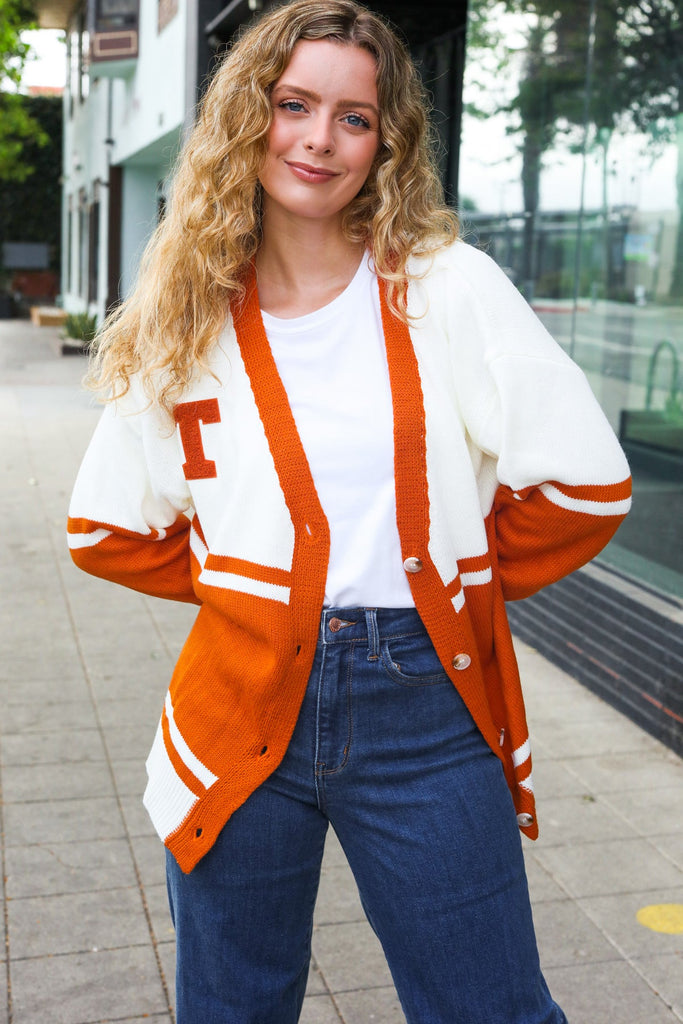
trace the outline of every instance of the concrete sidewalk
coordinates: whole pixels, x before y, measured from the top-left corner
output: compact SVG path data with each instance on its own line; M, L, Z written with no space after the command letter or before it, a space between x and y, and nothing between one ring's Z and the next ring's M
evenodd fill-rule
M80 574L71 564L64 539L66 510L73 479L98 414L78 385L86 364L81 356L58 356L57 332L25 322L0 322L1 513L0 700L4 941L0 955L0 1024L84 1024L173 1020L173 934L166 904L163 852L141 805L144 768L171 669L194 612L186 607L146 598ZM542 839L525 847L540 948L549 984L572 1024L661 1024L683 1020L683 762L527 647L519 649L531 720ZM314 937L314 962L302 1021L306 1024L399 1024L403 1019L381 951L365 919L340 849L332 837L327 848ZM671 904L668 933L639 923L636 914L644 908ZM649 923L663 928L668 918L662 910L649 912Z

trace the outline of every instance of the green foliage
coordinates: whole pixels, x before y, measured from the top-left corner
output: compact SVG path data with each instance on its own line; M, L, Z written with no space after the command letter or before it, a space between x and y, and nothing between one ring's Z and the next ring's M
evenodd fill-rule
M0 89L5 90L9 84L17 87L20 83L24 64L31 48L21 41L20 34L25 30L35 26L35 13L32 5L26 0L0 0Z
M23 97L29 116L40 126L40 132L46 141L29 136L22 143L22 159L26 165L34 168L34 173L9 185L0 186L0 237L6 241L47 242L50 248L50 269L58 270L61 235L61 193L62 99L57 96Z
M97 330L97 323L96 316L84 313L68 314L64 323L63 333L67 337L82 342L85 346L91 344L95 337Z
M33 166L24 158L24 147L27 140L32 140L38 145L47 145L48 139L40 125L28 111L25 98L16 91L20 85L24 66L31 49L21 38L21 33L27 29L34 27L35 15L32 4L24 0L0 0L0 182L22 182L33 173Z
M26 144L29 141L39 148L48 144L49 139L39 123L29 112L27 98L15 93L0 93L0 181L10 182L23 182L34 173L35 168L33 164L27 161L25 156Z

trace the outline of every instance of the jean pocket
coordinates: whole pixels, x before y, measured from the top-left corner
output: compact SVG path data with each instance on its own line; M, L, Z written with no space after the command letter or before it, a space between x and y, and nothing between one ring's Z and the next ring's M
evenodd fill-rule
M381 655L383 664L390 677L396 682L405 686L421 686L438 684L450 681L427 634L421 633L384 640L381 646Z

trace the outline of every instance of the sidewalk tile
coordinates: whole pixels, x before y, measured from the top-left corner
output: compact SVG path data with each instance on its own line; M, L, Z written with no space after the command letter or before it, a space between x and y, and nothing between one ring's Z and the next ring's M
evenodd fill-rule
M134 700L142 694L150 698L157 695L159 714L165 697L172 671L171 663L152 659L143 663L137 663L133 671L130 663L122 669L113 663L104 659L99 667L88 664L90 682L95 700L99 703L112 699L127 699Z
M175 1009L175 941L159 943L156 950L161 968L161 977L170 1006Z
M632 961L634 966L650 985L683 1021L683 954L679 954L638 957Z
M593 791L604 795L614 792L624 792L636 790L654 790L660 787L683 785L683 760L662 746L658 749L642 752L636 757L626 754L599 755L590 757L572 759L570 769Z
M5 803L10 804L39 799L46 800L80 799L86 797L99 797L112 796L114 792L113 781L108 765L104 762L95 762L86 764L80 763L24 765L5 765L3 769L3 792Z
M302 1009L299 1024L338 1024L343 1023L342 1019L337 1012L333 1002L329 996L325 995L311 995L305 997Z
M117 801L113 798L106 797L29 803L20 805L7 805L4 810L6 841L7 846L22 846L34 844L121 838L125 832Z
M679 1020L641 977L625 962L612 961L597 964L593 963L579 966L550 968L546 973L546 979L554 998L562 1007L571 1024L679 1024Z
M107 732L123 729L130 729L133 722L135 728L152 727L156 729L163 705L164 694L141 689L137 696L122 698L118 696L106 699L99 695L97 702L98 717L101 725Z
M392 979L381 947L368 923L353 923L326 925L313 930L313 955L328 984L329 989L334 993L361 988L392 985Z
M70 731L58 731L39 733L25 733L5 734L2 738L2 747L0 753L0 759L6 770L8 766L51 764L77 764L86 766L88 771L95 764L104 760L105 754L101 733L96 729L82 729Z
M8 900L10 955L12 961L28 958L51 956L150 944L150 937L138 888L127 888Z
M52 672L44 674L38 678L31 678L25 675L7 680L0 680L0 696L3 706L34 703L41 704L56 704L66 702L88 702L91 697L80 665L79 670L72 674L60 674L58 681ZM5 732L7 726L3 726Z
M549 799L568 796L581 796L590 791L590 787L574 774L570 766L562 762L544 758L533 764L534 791L537 799L543 807Z
M6 851L7 893L12 900L22 897L111 889L136 885L136 876L128 842L124 839L90 842L77 842L8 847Z
M323 863L323 867L330 866L340 866L347 867L347 861L338 838L332 827L330 827L327 832L326 836Z
M10 703L3 710L3 732L7 734L16 733L65 732L80 729L95 729L97 725L94 709L89 701L71 701L53 702Z
M572 965L589 962L600 962L620 959L619 953L577 904L570 900L566 900L559 902L548 902L534 905L533 914L541 960L544 968Z
M134 761L144 774L144 765L153 743L158 726L162 705L160 701L155 713L140 717L140 721L130 726L109 727L106 731L106 740L109 756L113 759L119 761Z
M681 873L678 887L673 887L609 896L591 897L580 900L579 904L600 929L616 944L626 959L661 954L678 954L683 956L683 934L671 934L656 932L640 924L635 915L644 907L661 904L683 904L683 873Z
M678 868L683 871L683 835L679 833L673 835L653 836L649 837L650 844L670 860L677 865Z
M540 848L534 853L539 861L559 884L563 886L574 898L644 891L644 880L652 891L680 884L680 871L670 861L660 854L644 839L635 838L596 843L590 843Z
M363 911L355 882L348 866L332 866L324 865L321 874L319 893L315 913L316 924L322 925L334 923L365 921L365 915Z
M156 1014L165 1015L168 1010L155 958L150 945L101 952L46 957L14 962L12 966L12 990L15 1020L23 1024L80 1024L85 1021L119 1020Z
M165 866L166 862L165 848L158 836L154 835L132 837L131 842L133 854L142 884L145 889L152 886L165 886L166 882Z
M567 894L537 859L534 852L534 844L525 838L523 842L525 866L531 901L534 905L539 902L558 901L569 898Z
M145 885L144 894L147 905L154 934L158 943L165 943L174 942L175 936L169 906L166 884L164 879L160 879L159 884Z
M323 976L318 967L314 959L312 957L307 982L306 995L316 995L327 994L327 991Z
M117 793L122 797L132 797L141 802L147 783L147 775L144 763L145 759L133 758L135 759L112 759L111 764ZM153 742L150 738L150 748Z
M585 794L543 800L540 804L539 813L540 836L537 845L541 849L573 842L581 843L633 838L637 835L636 830L599 797Z
M335 998L339 1006L344 1024L405 1024L405 1018L393 986L361 989L339 993Z
M640 835L651 836L678 833L683 835L683 776L676 787L661 784L650 790L642 790L614 793L605 798L614 810L625 818Z
M41 647L34 643L32 647L19 652L15 650L6 650L0 663L0 681L15 682L19 679L33 679L48 678L55 680L71 676L78 676L82 670L80 658L75 648L66 646L59 648L51 644Z
M545 719L542 724L531 722L532 745L538 738L554 759L582 758L589 756L630 752L638 754L660 748L656 741L623 716L615 713L612 709L607 708L598 714L576 721L565 716Z
M148 814L141 800L136 796L121 796L120 802L128 833L131 838L150 836L157 836Z

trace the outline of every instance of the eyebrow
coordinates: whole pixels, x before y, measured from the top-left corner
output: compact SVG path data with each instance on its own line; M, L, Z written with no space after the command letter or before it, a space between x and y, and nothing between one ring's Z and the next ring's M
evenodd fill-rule
M293 92L315 102L322 102L322 97L318 94L305 88L284 82L280 82L273 90L273 93L278 93L282 90ZM336 105L338 108L347 107L361 108L371 110L379 119L379 112L374 104L357 100L341 98Z

